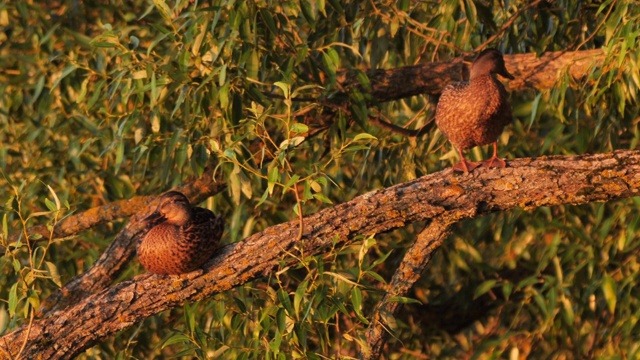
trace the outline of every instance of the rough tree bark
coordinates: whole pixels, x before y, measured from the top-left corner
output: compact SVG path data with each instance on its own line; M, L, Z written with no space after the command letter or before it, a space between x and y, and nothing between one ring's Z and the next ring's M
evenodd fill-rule
M435 229L445 229L450 223L461 219L478 217L490 213L520 207L525 209L562 204L581 204L596 201L607 201L640 195L640 151L618 151L610 154L544 157L533 159L518 159L510 161L507 169L482 169L466 175L456 175L449 169L408 182L365 194L345 203L326 209L304 218L304 230L302 238L298 239L298 220L274 226L225 248L202 270L180 276L162 277L145 274L120 283L89 296L61 311L52 312L34 321L29 329L24 326L0 338L0 355L16 354L24 340L28 341L23 356L29 358L64 359L73 357L101 340L141 321L147 317L185 302L204 299L267 274L283 259L292 266L297 261L286 254L302 251L307 255L319 254L336 241L341 244L351 243L357 235L384 232L419 221L426 221ZM420 269L408 269L416 273Z

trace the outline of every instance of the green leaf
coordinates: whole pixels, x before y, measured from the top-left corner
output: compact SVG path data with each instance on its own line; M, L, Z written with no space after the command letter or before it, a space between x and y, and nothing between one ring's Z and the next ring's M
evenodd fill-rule
M161 348L163 349L168 346L178 343L185 343L183 342L191 343L191 338L181 333L177 333L169 338L162 344Z
M166 3L165 1L161 0L153 0L153 2L157 9L158 9L165 20L170 23L172 22L172 12L170 8Z
M267 188L263 193L263 194L260 199L256 206L256 208L263 204L266 200L267 199L269 194L269 190Z
M294 174L287 182L284 186L283 189L283 193L284 193L300 179L300 176L296 174ZM296 189L292 189L295 191L296 191Z
M297 289L294 295L294 300L293 305L295 314L297 319L300 319L300 306L307 290L308 282L308 280L304 280L306 281L301 282Z
M3 215L3 223L2 221L3 230L2 228L3 233L3 237L4 239L8 239L8 226L7 217L8 213L5 212Z
M601 288L603 292L604 297L610 312L614 315L615 311L617 300L617 296L616 283L614 279L609 276L605 276L602 283Z
M274 85L278 87L282 90L284 98L287 99L291 98L290 97L291 91L291 86L288 84L284 82L275 82Z
M44 199L44 200L46 207L50 210L48 211L55 212L57 210L56 207L56 206L52 201L47 198Z
M55 209L53 210L60 210L61 208L61 204L59 199L57 195L51 186L47 185L46 185L51 194L54 199L55 203Z
M387 302L396 302L404 304L423 304L419 300L411 298L405 297L395 296L388 299L387 298Z
M562 300L562 315L566 325L571 327L574 326L575 315L573 309L571 302L566 298L563 297Z
M4 305L0 305L0 335L4 334L4 333L8 326L9 322L10 316Z
M251 79L258 79L258 76L260 68L260 61L258 53L258 51L254 50L252 50L248 61L246 66L247 68L247 77Z
M354 141L367 140L378 140L376 137L370 134L366 133L358 133L353 139Z
M78 68L74 65L68 65L63 71L61 75L53 82L52 89L49 91L52 91L58 86L61 81L77 69Z
M32 309L38 310L40 307L40 298L38 294L35 290L31 289L29 289L27 293L28 293L27 302L31 305Z
M389 251L381 257L374 261L367 269L371 269L384 262L390 255L393 251L394 250L391 250Z
M336 51L330 48L330 49L323 53L322 57L323 63L325 70L325 72L329 79L329 84L334 84L336 81L336 77L337 71L339 64L338 56Z
M59 273L57 267L54 263L49 261L45 261L45 265L47 269L52 281L59 287L62 287L62 285Z
M279 180L280 179L280 175L279 170L277 166L272 165L269 171L268 178L268 189L269 195L272 195L274 188L276 184Z
M121 166L124 159L124 150L125 150L123 141L119 141L117 145L116 152L116 156L115 167L114 171L117 175L119 169Z
M290 131L296 133L307 133L309 129L307 125L302 123L296 123L291 127Z
M311 26L312 30L313 29L315 28L316 20L316 14L312 5L311 1L304 0L299 2L302 12L303 16L306 20Z
M15 315L18 302L17 290L18 284L19 283L14 283L11 288L9 292L8 305L9 309L9 313L12 318Z
M491 280L487 280L480 284L476 289L474 293L473 300L474 300L483 295L493 288L496 284L498 280L492 279Z
M284 289L279 289L277 293L278 300L279 300L281 304L287 312L289 316L293 317L295 316L289 295L286 293Z
M279 308L276 314L276 318L277 330L281 333L285 331L286 327L286 310L283 308Z
M510 282L506 282L502 284L502 288L503 296L508 300L513 291L513 284Z
M363 313L362 312L362 292L359 287L356 286L351 289L351 301L355 312L357 316L363 323L368 324L369 322L365 317Z

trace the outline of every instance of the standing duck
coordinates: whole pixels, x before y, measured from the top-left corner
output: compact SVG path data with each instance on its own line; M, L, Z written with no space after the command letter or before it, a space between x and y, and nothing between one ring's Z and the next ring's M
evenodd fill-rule
M503 168L507 165L504 160L499 158L497 154L497 140L506 125L512 122L512 113L505 87L495 78L494 73L509 79L515 79L506 69L503 57L500 51L491 48L483 51L477 56L472 65L469 82L457 82L447 85L444 89L439 100L436 111L436 124L448 139L450 143L456 147L461 158L460 162L453 166L454 171L468 172L481 165L489 167L499 167ZM489 159L479 163L469 161L464 158L463 151L470 148L488 144L493 144L493 156Z
M140 263L151 273L160 274L180 274L189 272L199 268L210 259L218 247L224 226L223 219L207 209L198 207L192 207L186 196L176 191L169 191L161 196L156 210L142 221L147 229L137 246L137 252Z

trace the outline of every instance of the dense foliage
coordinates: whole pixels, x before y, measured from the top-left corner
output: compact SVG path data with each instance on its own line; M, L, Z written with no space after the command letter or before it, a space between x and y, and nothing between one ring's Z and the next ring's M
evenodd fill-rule
M432 119L435 100L423 95L380 104L368 92L367 69L390 69L418 63L445 60L493 45L507 54L603 48L605 61L579 81L561 72L553 88L521 90L510 95L516 120L501 137L501 152L509 157L594 153L637 147L640 138L638 96L640 85L640 8L634 1L454 1L342 2L335 0L276 2L267 1L87 2L66 0L49 2L14 1L0 4L0 195L2 223L0 269L0 335L34 319L40 302L60 285L90 267L127 219L67 238L26 243L31 225L55 224L71 213L141 194L158 194L213 166L228 188L203 204L228 219L224 243L235 242L259 230L350 199L371 190L395 184L450 166L456 155L436 129L411 139L368 122L380 113L401 127L420 128ZM438 252L393 325L387 358L437 357L441 358L530 356L575 358L613 356L637 357L640 346L638 277L640 273L640 198L625 201L502 213L459 224L454 234ZM359 245L332 249L320 257L299 256L299 267L281 269L273 275L205 301L155 316L88 351L84 358L152 358L189 356L233 358L355 356L362 346L369 313L422 224L415 224L394 232L363 238ZM344 70L355 74L361 86L343 89ZM121 278L129 278L144 271L135 260ZM479 158L488 149L475 149L470 156Z

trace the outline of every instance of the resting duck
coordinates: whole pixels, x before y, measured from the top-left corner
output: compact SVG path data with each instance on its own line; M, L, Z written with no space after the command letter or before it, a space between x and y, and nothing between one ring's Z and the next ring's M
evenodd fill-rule
M186 196L176 191L169 191L161 196L156 210L142 221L147 229L137 246L137 254L140 262L149 272L162 275L187 273L201 267L210 259L218 247L224 226L223 219L207 209L198 207L192 207Z
M483 51L477 56L472 65L469 82L457 82L447 85L443 90L436 109L436 123L438 127L445 135L451 144L455 146L461 158L460 162L453 166L453 171L469 172L481 165L489 167L499 167L503 168L507 165L504 160L499 158L497 154L497 140L506 125L512 122L512 114L506 90L493 74L497 74L509 79L515 79L506 69L503 57L500 51L492 48ZM469 161L464 158L463 151L470 148L493 143L493 156L489 159L479 163Z

